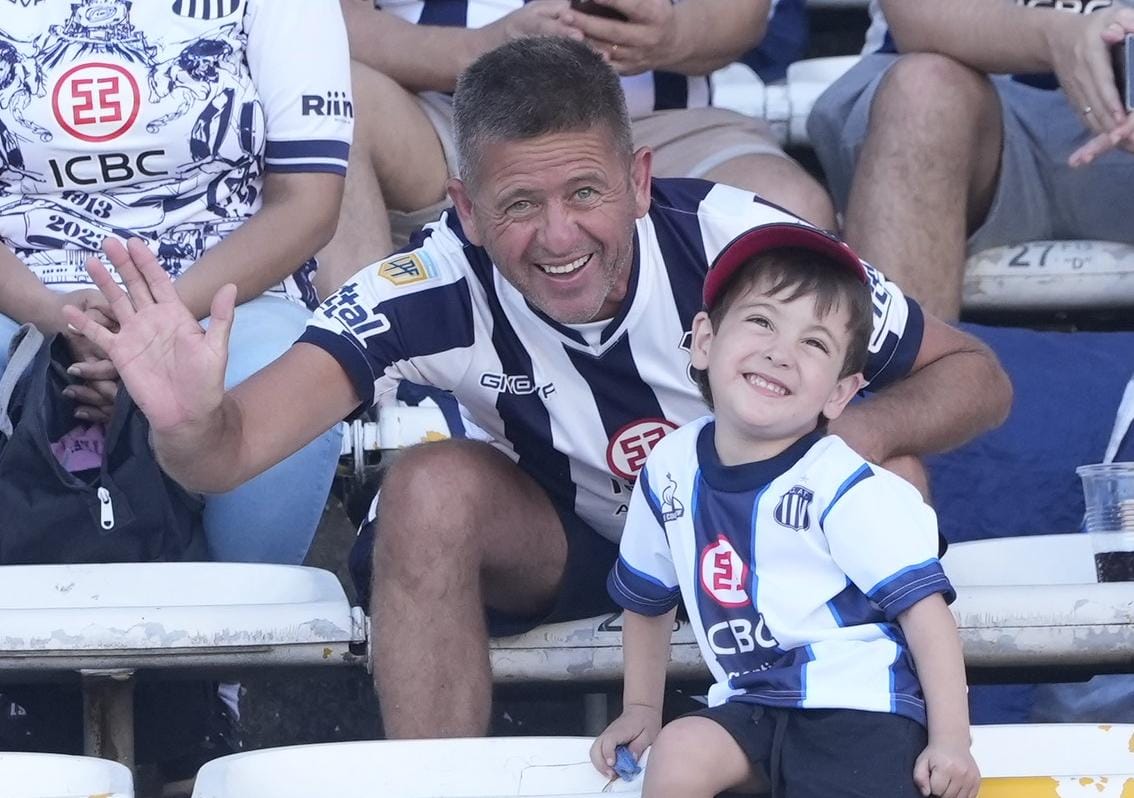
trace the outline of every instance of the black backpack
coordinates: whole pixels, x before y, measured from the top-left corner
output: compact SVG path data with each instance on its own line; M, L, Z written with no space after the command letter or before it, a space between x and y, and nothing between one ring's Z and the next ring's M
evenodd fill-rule
M106 427L101 467L73 473L61 466L50 445L78 423L72 415L76 405L60 393L70 382L65 370L70 363L68 345L60 335L46 339L34 326L24 325L12 340L10 362L0 378L0 564L123 562L208 560L201 521L202 500L186 491L162 472L148 442L149 424L124 389L119 390L110 423Z

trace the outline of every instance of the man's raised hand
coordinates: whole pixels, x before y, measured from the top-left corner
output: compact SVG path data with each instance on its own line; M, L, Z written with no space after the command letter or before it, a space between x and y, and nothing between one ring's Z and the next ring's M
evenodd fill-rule
M155 432L191 432L194 427L207 424L212 413L220 406L223 395L228 342L234 315L236 287L228 283L212 298L210 328L205 331L180 299L170 279L142 240L132 237L125 244L108 237L102 248L126 285L124 291L97 258L90 258L85 267L109 305L118 325L117 333L73 307L66 307L63 313L69 325L107 354L135 402L145 414Z

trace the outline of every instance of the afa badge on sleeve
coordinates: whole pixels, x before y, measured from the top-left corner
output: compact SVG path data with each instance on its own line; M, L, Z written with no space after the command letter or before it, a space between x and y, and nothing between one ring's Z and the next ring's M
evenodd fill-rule
M378 267L378 275L399 287L421 283L436 275L431 264L416 253L405 253L396 255L379 262Z

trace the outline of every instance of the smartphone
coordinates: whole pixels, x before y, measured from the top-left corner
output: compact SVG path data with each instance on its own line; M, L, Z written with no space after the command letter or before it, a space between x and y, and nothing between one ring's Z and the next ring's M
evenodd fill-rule
M1114 46L1112 52L1116 82L1119 93L1125 108L1129 112L1134 111L1134 34L1127 34L1123 41Z
M571 0L571 8L581 13L623 21L628 19L624 14L612 8L600 4L592 0Z

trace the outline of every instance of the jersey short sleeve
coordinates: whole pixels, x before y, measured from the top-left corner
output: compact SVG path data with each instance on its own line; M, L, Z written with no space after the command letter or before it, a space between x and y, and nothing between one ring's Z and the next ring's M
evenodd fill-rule
M625 609L647 616L661 615L675 607L680 600L680 589L664 527L659 499L650 483L649 459L634 487L620 544L620 553L608 579L608 591L615 602Z
M923 312L917 302L906 296L898 286L869 264L865 263L873 309L873 331L869 342L867 363L863 373L871 390L877 390L901 379L910 373L922 343L924 328Z
M857 471L847 477L823 512L820 523L829 545L832 559L855 585L891 620L919 601L935 593L943 593L950 603L956 596L936 557L938 541L936 515L911 485L891 473L865 463Z
M316 309L299 341L321 347L334 356L350 378L361 401L367 406L382 402L404 380L451 392L469 367L469 352L475 341L475 322L466 261L459 241L437 224L430 227L439 234L428 236L417 249L397 253L360 270Z
M345 175L354 118L346 31L339 4L333 0L249 0L247 57L250 71L264 106L267 123L265 157L267 170L279 172L328 172Z

